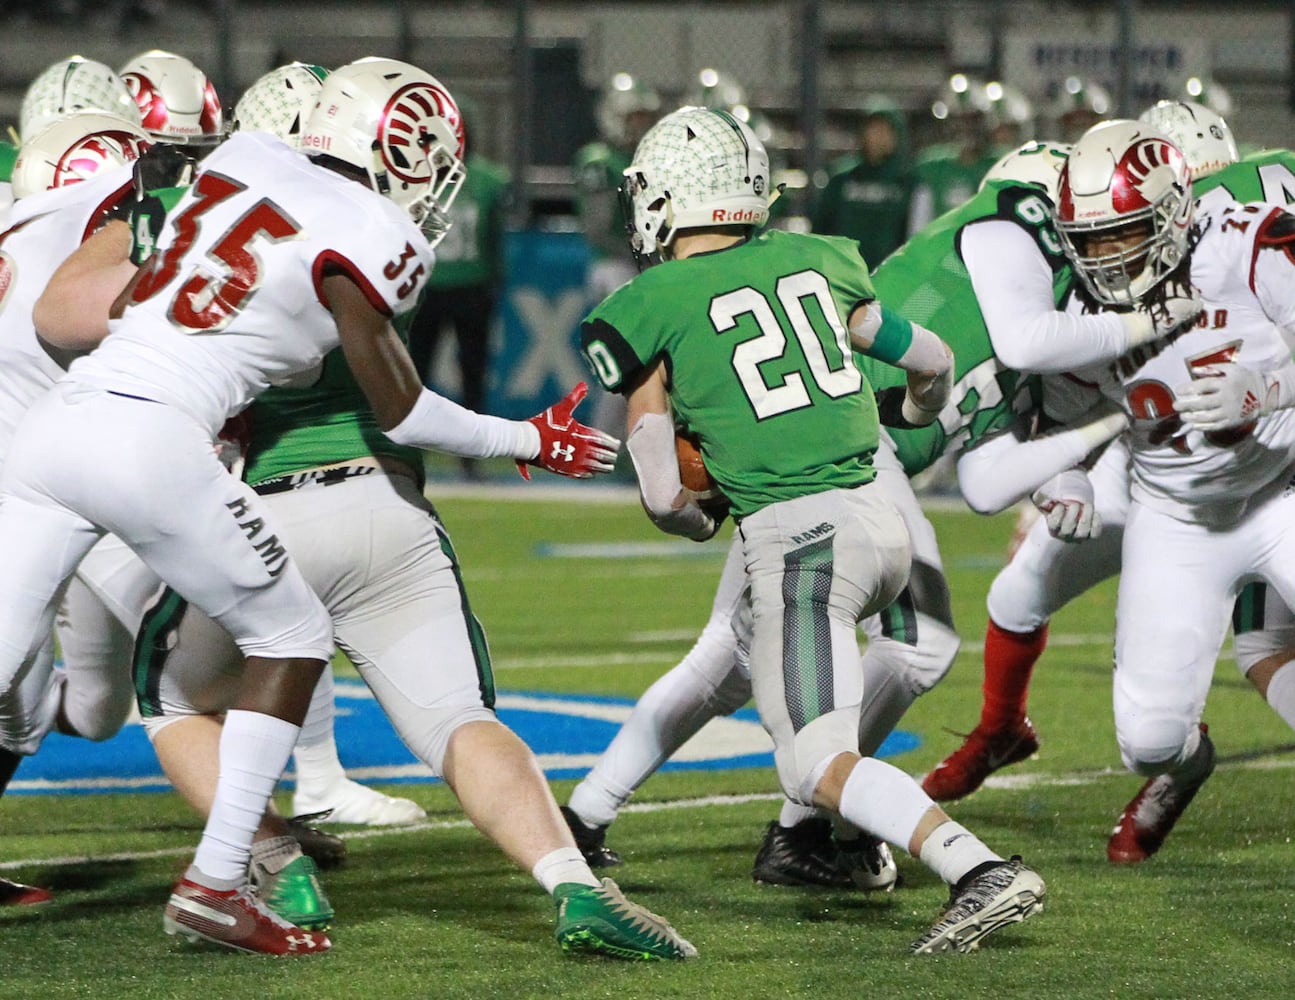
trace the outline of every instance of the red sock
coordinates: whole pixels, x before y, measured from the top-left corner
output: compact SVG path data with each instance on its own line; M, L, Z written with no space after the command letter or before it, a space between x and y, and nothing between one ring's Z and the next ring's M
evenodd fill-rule
M1002 629L991 619L988 624L984 646L984 673L980 727L991 730L1009 728L1025 718L1029 684L1034 666L1046 646L1048 627L1046 623L1032 632L1016 633Z

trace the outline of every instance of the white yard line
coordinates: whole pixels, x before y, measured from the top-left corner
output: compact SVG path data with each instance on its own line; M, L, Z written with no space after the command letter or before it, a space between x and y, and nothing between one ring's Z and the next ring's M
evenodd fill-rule
M1042 773L996 775L987 779L983 788L1000 791L1019 791L1037 787L1070 787L1093 784L1111 778L1125 778L1131 776L1125 770L1104 769L1060 775ZM132 861L192 855L194 844L182 847L95 855L74 855L0 861L0 871L34 868L82 865L92 863ZM754 794L722 795L656 802L630 803L623 807L622 812L645 813L737 805L755 802L779 802L783 797L775 792ZM408 826L349 829L340 832L348 842L433 830L462 829L472 826L466 819L421 822ZM1270 770L1295 766L1295 759L1273 757L1221 764L1219 769ZM1273 750L1285 753L1288 747Z

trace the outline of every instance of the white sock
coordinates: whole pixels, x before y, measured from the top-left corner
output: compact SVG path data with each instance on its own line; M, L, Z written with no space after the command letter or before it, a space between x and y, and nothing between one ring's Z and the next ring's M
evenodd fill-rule
M779 824L785 828L791 828L807 820L823 815L821 811L815 808L798 804L784 798L779 818Z
M952 886L974 868L986 862L1003 860L964 827L949 819L934 829L923 843L919 852L920 860Z
M217 888L240 884L245 879L253 839L274 789L288 761L299 732L298 726L269 715L243 710L230 710L226 716L220 741L220 769L214 802L192 865L203 877L199 881Z
M1291 727L1295 729L1295 659L1278 668L1269 681L1266 694L1266 699L1270 705Z
M253 842L251 849L251 859L254 865L263 869L270 874L275 874L302 855L298 842L290 836L268 838Z
M839 810L842 816L865 832L906 850L920 820L934 804L912 777L894 766L873 758L862 758L850 773L843 786Z
M573 883L595 887L601 884L599 879L595 877L578 849L571 847L554 850L539 860L531 871L533 876L542 886L551 895L559 884Z
M298 791L306 790L307 795L318 795L328 788L346 779L345 771L339 759L334 736L335 701L334 679L330 668L326 666L315 689L293 753Z
M575 788L567 805L589 826L608 826L615 820L620 809L638 787L714 715L710 702L715 689L708 676L717 672L716 663L732 664L732 648L700 640L686 658L651 685L638 701L630 715L590 773Z

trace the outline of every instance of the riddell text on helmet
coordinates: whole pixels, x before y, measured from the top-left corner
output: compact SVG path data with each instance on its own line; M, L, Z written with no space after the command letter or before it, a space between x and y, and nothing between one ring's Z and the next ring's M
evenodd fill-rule
M712 213L712 222L758 222L763 214L753 209L740 209L736 210L714 209Z

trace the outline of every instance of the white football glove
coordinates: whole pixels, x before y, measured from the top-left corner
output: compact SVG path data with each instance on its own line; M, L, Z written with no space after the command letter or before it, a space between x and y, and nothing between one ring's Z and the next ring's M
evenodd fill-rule
M1268 382L1262 374L1235 363L1227 362L1194 369L1198 377L1175 389L1175 409L1187 424L1202 432L1217 431L1236 428L1271 413L1276 404L1278 393L1278 384Z
M1046 519L1050 534L1054 537L1067 542L1077 542L1100 536L1102 525L1100 515L1096 512L1093 486L1086 472L1078 468L1070 468L1058 474L1038 488L1030 497L1034 505Z
M1168 294L1163 302L1148 308L1139 308L1131 312L1120 314L1127 332L1127 348L1131 349L1142 344L1168 335L1195 320L1203 310L1202 300L1194 290L1187 290L1181 294Z

